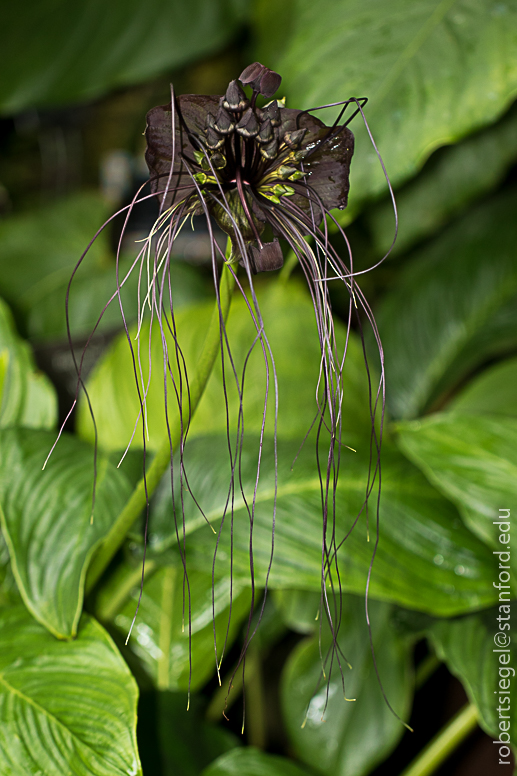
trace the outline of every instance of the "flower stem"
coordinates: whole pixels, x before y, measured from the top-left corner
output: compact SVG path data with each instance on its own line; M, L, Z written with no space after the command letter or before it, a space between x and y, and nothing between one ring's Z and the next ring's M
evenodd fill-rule
M478 718L477 710L474 704L468 704L461 709L431 741L400 776L428 776L433 773L464 739L473 731L476 726Z
M190 393L190 407L186 402L182 409L182 425L179 418L170 427L173 450L180 441L181 430L194 413L201 398L211 373L220 347L221 329L221 316L226 321L229 311L235 280L228 268L223 266L220 284L220 308L216 302L202 351L198 360L196 372L189 385ZM86 593L90 592L105 570L113 557L122 544L128 532L146 505L146 493L143 477L137 484L131 496L116 520L93 559L87 574ZM147 498L150 498L170 464L170 443L168 438L157 451L146 475Z

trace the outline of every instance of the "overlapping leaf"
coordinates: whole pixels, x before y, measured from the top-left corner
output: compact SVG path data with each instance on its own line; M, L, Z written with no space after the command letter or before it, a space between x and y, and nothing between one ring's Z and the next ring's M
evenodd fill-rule
M501 719L508 719L499 715L498 706L502 709L501 715L507 714L510 725L510 733L513 744L517 742L517 687L511 670L516 664L517 657L515 647L511 645L508 631L499 629L501 625L510 624L510 605L500 604L500 606L485 612L448 621L435 621L428 631L440 658L446 662L450 671L461 680L471 701L476 704L479 714L480 724L490 736L498 737L500 732L499 723ZM503 641L498 640L503 635Z
M57 640L32 618L22 605L0 611L0 771L7 776L19 776L30 773L58 776L68 773L78 776L138 776L142 773L136 743L136 716L137 686L122 658L109 637L96 621L84 615L76 640L67 642Z
M417 421L398 424L400 447L413 462L419 466L433 484L457 505L467 525L494 549L504 551L509 549L499 541L500 531L496 521L509 510L514 514L517 503L517 419L486 416L463 413L442 413ZM510 526L514 520L508 517Z
M230 626L228 631L227 648L231 645L244 616L249 613L250 603L249 592L242 592L242 585L234 585L230 598L230 579L218 579L212 592L212 574L188 570L183 589L183 567L170 565L158 569L145 583L140 608L130 643L133 650L140 658L157 687L162 690L188 690L194 690L202 686L216 670L216 661L213 628L214 613L219 661L222 657L230 614L230 599L232 601ZM114 622L125 636L128 632L137 606L140 589L137 585L115 615ZM191 643L189 651L189 629L191 634Z
M517 358L511 358L499 362L483 372L468 383L462 391L454 397L448 406L448 409L461 412L493 414L499 416L517 416Z
M47 206L36 212L25 213L3 220L0 224L0 292L24 320L27 333L37 341L53 341L66 338L65 298L72 271L91 240L109 216L105 202L99 194L82 192ZM115 261L108 243L108 231L103 231L95 241L74 278L70 291L69 302L70 329L74 337L89 336L104 307L117 289ZM180 263L174 270L173 301L180 304L198 299L202 296L202 283L190 267ZM138 312L137 299L138 267L120 290L127 321L135 320ZM116 298L103 315L98 332L112 331L122 326L119 303ZM127 256L120 261L119 280L123 280L133 261Z
M235 749L223 755L213 762L202 772L202 776L238 776L244 773L248 776L307 776L307 772L292 761L285 758L265 753L253 747L247 747L240 749Z
M320 635L316 634L301 644L291 655L284 671L282 694L282 705L289 736L297 755L317 772L334 776L364 776L393 749L404 730L384 700L374 666L370 649L364 609L364 599L347 595L343 601L343 618L337 642L343 652L339 655L344 677L344 686L335 654L331 667L331 640L326 632L320 653ZM411 647L409 641L401 639L390 622L393 606L371 601L370 614L375 654L385 693L396 712L404 718L409 712L412 694ZM326 661L323 679L321 653Z
M515 299L517 292L517 263L515 256L514 212L517 201L516 189L510 189L486 204L477 208L454 224L426 248L420 252L402 273L396 287L384 299L377 316L385 353L388 404L395 416L408 418L418 416L434 399L450 391L462 377L488 357L514 347L516 342Z
M2 471L0 497L2 528L8 545L16 581L25 602L32 614L54 634L62 638L75 636L82 607L85 572L92 552L107 532L131 491L125 476L102 457L98 458L95 508L92 517L93 450L75 438L63 434L44 472L42 466L55 438L53 433L22 429L6 429L0 433L0 463Z
M396 193L396 198L399 221L399 229L397 239L392 255L404 252L416 242L428 236L451 220L471 203L496 186L502 179L517 157L515 138L517 131L517 111L515 107L499 123L455 145L443 149L431 158L421 174ZM378 253L382 256L390 247L393 239L394 225L392 201L387 201L368 211L367 218Z
M209 3L199 0L186 4L178 0L164 4L157 0L143 6L137 2L113 2L108 6L98 0L75 5L59 0L59 2L30 2L21 16L12 6L4 6L0 20L0 45L4 53L4 66L0 83L0 113L12 113L35 106L52 105L92 99L115 87L141 82L161 72L217 50L227 42L235 32L246 7L246 0L219 0Z
M284 285L279 284L259 289L258 298L278 377L278 434L301 441L313 422L317 412L316 395L321 357L313 309L308 293L295 282ZM135 385L133 364L126 339L122 336L105 355L89 382L88 387L98 426L100 444L109 449L124 449L131 438L140 407ZM266 370L261 343L256 343L248 362L246 357L254 342L257 332L244 301L238 297L233 301L227 326L233 361L240 385L245 362L246 366L243 394L244 423L247 431L258 432L261 428L266 386ZM231 428L236 428L240 402L232 367L227 356L225 370L226 398L224 393L221 361L219 357L193 420L190 435L227 430L226 404L227 400ZM344 440L348 433L367 433L370 426L368 384L361 345L355 336L350 336L344 371L344 395L343 406ZM152 331L151 354L151 382L146 399L149 446L153 449L166 440L163 388L163 354L160 333L157 327ZM181 309L176 316L177 338L188 374L192 378L212 313L213 304ZM147 390L148 372L149 328L143 327L140 335L143 384ZM266 430L273 432L275 406L272 364L269 358L269 397ZM93 427L85 402L79 416L79 432L83 438L93 439ZM167 335L170 368L175 375L178 391L176 352L172 338ZM173 387L169 384L170 416L175 417L178 411ZM344 347L346 336L342 326L336 325L337 346ZM141 426L135 436L134 445L141 444ZM187 402L187 387L183 377L183 402Z
M57 398L54 388L46 376L36 370L30 347L17 336L11 314L6 304L0 298L0 428L18 424L34 428L51 428L55 425L57 417Z
M436 147L454 141L497 118L517 92L517 71L514 58L508 55L517 43L516 9L512 6L492 0L422 0L417 3L400 0L388 4L375 0L366 4L357 0L328 0L317 5L308 0L294 0L282 9L272 0L264 0L258 5L256 55L283 75L289 106L304 109L353 97L368 96L367 117L392 180L399 182L411 176ZM375 153L359 118L353 127L356 138L356 156L352 163L351 204L384 188L386 183ZM333 119L338 109L332 109Z
M496 571L492 551L466 529L453 505L429 485L421 473L398 454L385 447L380 519L382 540L373 566L371 596L427 612L448 616L492 603L496 596L491 584ZM184 493L186 532L193 533L187 541L187 555L191 569L207 570L213 562L216 538L205 522L206 517L217 530L225 514L217 556L216 571L222 575L229 574L229 557L233 551L233 574L244 584L250 583L249 536L250 518L257 467L258 440L248 437L244 445L233 503L233 550L230 546L232 497L228 498L230 473L226 438L213 436L193 440L185 451L185 465L190 487L204 513L204 518L188 493ZM296 460L298 444L280 442L274 555L270 581L272 587L320 590L321 575L322 512L320 486L314 451L308 441ZM270 439L263 444L260 481L254 513L253 546L254 565L257 584L263 585L271 556L275 492L274 450ZM368 467L363 457L364 447L357 454L343 450L340 477L336 497L336 541L340 542L351 528L364 502ZM340 550L343 589L363 594L374 541L368 541L364 514ZM370 507L370 538L375 537L375 508L373 498ZM170 528L170 542L161 532L162 547L174 545L174 534ZM247 500L245 505L240 489L241 484Z

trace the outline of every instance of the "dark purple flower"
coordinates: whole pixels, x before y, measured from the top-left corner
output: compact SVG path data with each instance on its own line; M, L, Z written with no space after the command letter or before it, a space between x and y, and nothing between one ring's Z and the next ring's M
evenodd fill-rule
M224 96L182 95L171 104L154 108L147 115L147 143L146 160L151 174L151 187L162 199L162 210L169 210L176 218L208 211L232 240L234 258L249 266L252 272L276 269L282 265L283 260L279 242L263 243L262 234L269 223L275 237L283 237L298 250L301 236L314 233L327 211L346 208L349 188L349 169L354 147L354 137L346 126L329 127L306 111L284 108L283 101L273 100L261 109L255 105L258 93L270 97L280 85L280 76L256 62L244 70L239 81L252 86L253 93L250 101L237 81L231 81Z

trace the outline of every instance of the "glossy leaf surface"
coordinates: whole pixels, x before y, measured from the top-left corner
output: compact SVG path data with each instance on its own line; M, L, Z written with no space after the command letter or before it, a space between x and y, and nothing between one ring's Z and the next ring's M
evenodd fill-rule
M0 435L0 462L2 470L0 497L2 527L8 546L17 583L25 603L35 618L58 637L67 638L75 636L83 602L84 578L90 557L96 546L105 535L128 497L130 490L126 477L103 457L98 458L96 502L92 521L93 449L72 437L63 434L45 470L42 466L55 439L54 433L21 429L6 429Z
M275 284L259 289L258 296L266 333L271 347L278 377L279 392L278 409L278 433L286 437L298 439L300 444L317 414L316 394L321 356L313 308L307 292L297 282L285 285ZM120 337L100 362L88 384L88 388L98 424L100 444L108 449L124 449L129 442L139 411L139 401L135 385L133 365L126 338ZM368 433L370 421L367 379L362 348L356 337L351 336L344 371L345 392L343 401L344 433ZM151 383L147 397L147 419L150 447L155 448L167 438L164 417L163 376L163 353L159 329L152 332L151 355ZM177 337L186 364L188 376L192 377L213 310L213 303L181 309L176 316ZM243 406L245 427L248 432L260 432L265 398L266 371L262 346L257 342L247 363L244 381ZM193 420L189 436L226 430L227 421L221 362L219 357ZM232 302L227 328L234 363L240 386L246 358L256 336L256 330L244 301L238 295ZM231 429L238 426L239 397L231 365L226 356L225 377ZM93 439L93 430L87 407L83 402L79 419L79 432L83 438ZM274 383L270 359L269 396L266 429L272 434L274 426ZM147 355L150 328L141 328L142 366L145 386L148 378ZM168 337L169 360L173 373L177 376L175 346ZM176 396L169 385L170 417L177 416ZM344 347L346 335L342 326L336 325L337 346ZM134 441L135 446L141 444L142 433L139 425ZM184 402L187 396L183 377Z
M464 389L457 394L448 406L449 410L461 412L493 414L499 416L517 416L517 357L501 361L482 372L467 384Z
M110 215L106 203L98 193L82 192L46 206L35 212L23 213L3 220L0 224L0 292L24 321L27 334L37 341L52 341L66 339L65 299L72 271L96 233ZM116 269L115 258L109 243L110 225L96 239L75 276L71 286L69 301L70 328L73 337L87 337L93 329L104 307L116 290ZM175 303L179 304L198 299L203 295L202 284L190 267L179 263L174 269L175 277L173 297ZM138 266L121 290L126 320L130 322L136 319L138 310L137 301ZM118 300L115 299L106 310L96 333L109 332L123 327ZM121 283L133 260L125 254L120 261L119 276Z
M417 416L434 400L450 391L462 377L488 357L512 348L517 340L515 321L515 297L517 293L517 267L513 218L517 201L517 190L510 189L456 222L414 257L400 276L396 287L386 296L376 316L384 346L387 381L387 402L394 416L408 418Z
M284 670L282 693L282 704L289 737L297 755L317 772L334 776L364 776L393 749L404 730L384 700L374 668L365 619L364 598L347 595L343 601L343 618L337 642L343 651L340 657L344 675L344 691L336 655L329 679L321 679L322 665L318 633L298 646L290 657ZM371 601L370 612L374 647L379 671L386 695L397 713L405 718L409 711L413 686L410 642L400 638L390 621L393 606ZM321 652L326 659L332 642L325 628ZM327 678L330 672L330 656L325 667ZM351 671L344 660L352 666Z
M477 614L448 621L435 621L428 632L439 657L446 662L449 669L463 683L470 700L477 705L481 727L491 736L497 737L500 731L498 727L501 718L498 711L498 705L502 709L501 714L509 716L511 738L514 746L517 740L517 691L515 682L507 666L515 666L517 657L515 647L504 639L509 635L507 630L500 630L500 625L508 624L510 607L504 604L496 608ZM503 641L496 642L502 635ZM509 652L499 651L508 648ZM509 673L511 679L506 678Z
M100 0L92 0L76 5L61 1L30 2L21 16L14 7L3 6L0 28L3 32L0 43L6 61L0 84L0 113L14 113L28 107L59 104L92 99L113 88L144 81L167 69L173 68L216 50L225 44L236 31L246 4L243 0L218 0L209 4L200 0L187 4L177 0L166 3L155 0L143 6L134 0L114 2L107 6ZM24 54L29 49L31 57Z
M33 428L53 428L57 419L57 398L55 390L47 377L36 369L33 357L28 344L17 335L10 311L6 304L0 298L0 428L18 424Z
M517 131L517 110L514 106L500 122L458 144L439 150L428 162L421 174L396 193L396 200L400 227L392 255L403 253L415 243L432 234L459 214L474 201L499 184L517 157L515 138ZM386 201L369 211L367 218L378 254L382 256L390 247L393 239L394 225L392 201Z
M185 583L185 605L183 595L183 570L181 566L166 566L159 569L145 582L142 599L130 643L134 652L139 656L156 686L162 690L189 690L190 665L189 656L189 616L192 637L191 646L191 691L201 687L216 671L216 663L213 630L212 587L212 574L194 571L187 567L188 579ZM228 579L216 580L214 592L214 609L216 617L216 630L219 660L222 656L230 610L230 583ZM233 587L231 620L228 636L228 648L232 644L243 618L249 613L250 603L249 592L242 592L242 584ZM125 637L128 632L136 610L140 589L139 585L133 589L130 596L115 616L114 622ZM189 611L189 589L190 593L190 616Z
M421 473L401 456L385 446L380 519L382 538L373 568L371 595L415 609L446 616L491 604L495 597L491 583L496 569L492 552L464 526L454 506L429 485ZM299 446L283 442L279 446L278 493L273 564L270 579L271 587L320 590L322 526L320 485L314 453L309 439L290 472ZM191 442L185 452L185 464L190 486L207 518L217 531L228 500L229 467L226 438L206 437ZM263 445L261 474L254 516L253 549L257 585L263 584L271 553L274 494L274 467L271 440ZM340 542L352 526L363 505L368 469L361 450L356 454L346 450L342 455L341 470L336 501L336 541ZM370 542L368 542L364 513L340 551L343 588L360 594L364 592L375 532L375 510L373 496L370 508ZM193 535L186 541L190 568L205 570L212 565L216 538L189 495L184 493L186 530ZM249 539L250 518L236 482L233 518L233 568L236 579L246 584L250 582ZM241 463L242 485L250 511L256 474L258 442L249 436L243 450ZM231 509L227 507L217 556L216 571L222 575L229 574ZM169 543L161 534L162 546L174 546L176 536L171 532ZM206 460L213 462L207 469Z
M291 760L263 752L253 747L246 747L233 750L223 755L213 762L202 772L202 776L240 776L244 773L248 776L307 776L307 772Z
M509 548L498 539L502 531L494 522L500 519L500 509L504 518L517 505L517 419L454 413L441 413L421 420L398 425L400 447L413 462L419 466L433 484L457 505L468 526L494 549L504 551Z
M27 774L90 776L138 776L142 773L136 743L136 717L137 685L112 641L96 621L84 615L76 640L67 642L57 640L35 621L23 606L0 610L0 771L7 776L21 776Z
M305 109L354 97L369 97L366 114L392 180L397 183L412 176L436 147L452 142L498 118L517 92L517 71L514 59L508 55L517 42L516 10L511 4L488 0L422 0L417 3L397 0L388 4L375 0L366 4L357 0L333 0L317 5L308 0L294 0L280 10L274 0L262 0L257 11L258 30L256 56L282 74L289 107ZM352 164L351 203L385 189L386 184L380 165L359 117L353 124L357 151Z

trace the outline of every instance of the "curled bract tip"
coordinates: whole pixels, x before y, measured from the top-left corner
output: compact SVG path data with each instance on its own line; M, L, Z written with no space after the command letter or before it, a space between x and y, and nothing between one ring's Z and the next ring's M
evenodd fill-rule
M255 62L244 69L239 78L242 84L250 85L254 91L259 93L268 98L273 96L280 86L282 79L280 75L274 71L257 62Z

